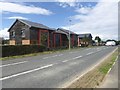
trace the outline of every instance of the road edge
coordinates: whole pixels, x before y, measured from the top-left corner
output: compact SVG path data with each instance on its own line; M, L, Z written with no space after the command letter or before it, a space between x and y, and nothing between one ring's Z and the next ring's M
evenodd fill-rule
M115 65L118 59L118 56L117 56L114 62L111 67L108 71L103 80L100 84L100 85L95 88L99 88L104 82L107 78L107 77L112 69Z
M61 86L61 88L67 88L71 85L78 80L83 76L93 70L98 66L106 59L111 56L114 52L118 50L118 47L116 48L106 56L100 59L100 62L97 62L95 65L91 66L91 68L83 72L82 71L82 75L77 75L75 79L71 80L68 84L68 82Z

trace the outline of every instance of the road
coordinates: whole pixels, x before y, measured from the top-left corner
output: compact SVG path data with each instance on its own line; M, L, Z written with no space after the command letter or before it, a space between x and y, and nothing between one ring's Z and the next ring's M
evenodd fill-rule
M29 57L25 57L20 59L16 59L3 61L1 66L0 67L1 69L2 67L2 77L0 77L0 81L2 81L2 88L55 88L63 86L64 84L68 82L68 83L74 79L79 75L81 75L86 71L101 61L102 59L103 58L117 48L118 47L110 47L100 46L102 47L87 48L77 49L69 51L59 52L45 55L41 55Z

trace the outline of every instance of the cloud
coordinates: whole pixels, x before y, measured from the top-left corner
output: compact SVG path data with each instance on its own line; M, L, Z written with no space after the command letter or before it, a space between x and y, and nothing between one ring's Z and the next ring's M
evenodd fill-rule
M45 15L49 15L54 14L52 12L46 9L40 7L36 7L32 5L33 6L30 6L22 4L12 3L4 2L0 2L0 7L1 7L3 12L10 12L15 13L28 14L38 14Z
M11 17L7 17L7 19L22 19L27 20L29 19L24 17L18 16L15 16Z
M6 39L9 39L9 34L8 29L10 28L5 28L1 30L0 31L0 37L2 37Z
M59 2L59 6L64 7L62 8L70 7L74 7L78 6L78 4L77 2L76 4L77 0L57 0L55 1Z
M88 14L90 14L91 10L92 12L93 7L91 6L82 6L81 4L81 8L78 8L74 11L78 13L78 14L70 17L70 19L78 20L83 21L85 21L87 13Z
M92 9L92 7L86 7L88 6L83 7L83 5L80 9L76 9L75 11L81 14L88 14Z
M99 36L103 39L117 39L118 37L118 7L117 2L105 2L102 0L100 1L102 2L98 2L96 6L95 6L89 11L87 15L83 15L80 13L76 14L78 15L72 16L73 21L75 20L79 21L73 25L68 26L64 26L64 27L68 27L69 28L73 31L77 33L92 33L93 37L98 36Z

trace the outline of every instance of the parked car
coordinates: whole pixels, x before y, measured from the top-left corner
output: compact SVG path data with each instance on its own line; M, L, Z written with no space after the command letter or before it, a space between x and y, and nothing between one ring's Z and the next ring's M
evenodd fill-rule
M105 45L108 46L115 46L116 44L116 42L114 41L108 41L108 43L107 41Z

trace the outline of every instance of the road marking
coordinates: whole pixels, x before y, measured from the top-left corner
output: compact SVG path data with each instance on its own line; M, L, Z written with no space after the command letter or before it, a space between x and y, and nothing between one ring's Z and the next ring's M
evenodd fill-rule
M57 56L62 56L64 54L60 54Z
M114 51L110 53L106 56L101 59L100 60L100 61L96 63L96 64L89 68L80 75L78 76L73 80L69 83L67 81L67 84L65 84L62 86L59 87L62 88L67 88L68 87L73 83L78 80L83 76L95 68L107 58L114 53L117 49L114 49Z
M65 60L61 62L66 62L70 60Z
M101 48L96 48L99 50Z
M95 52L91 52L85 55L89 55Z
M52 57L62 56L64 54L58 54L60 55L54 55L49 57L45 57L42 59L54 58Z
M0 81L8 79L22 75L26 74L37 71L43 69L53 66L53 64L49 64L49 65L44 66L34 69L23 72L9 76L1 78L0 77Z
M57 57L59 55L53 55L55 56L51 56L50 58L53 57Z
M42 59L46 59L50 57L45 57Z
M68 61L77 59L82 57L83 56L79 56L74 58L73 58L69 60L65 60L61 62L67 62Z
M74 60L82 57L83 56L79 56L72 59L73 60Z
M14 63L10 64L2 65L0 67L3 67L16 65L28 62L29 61L23 61L21 62Z
M69 52L70 54L77 53L80 51L76 51L74 52Z

